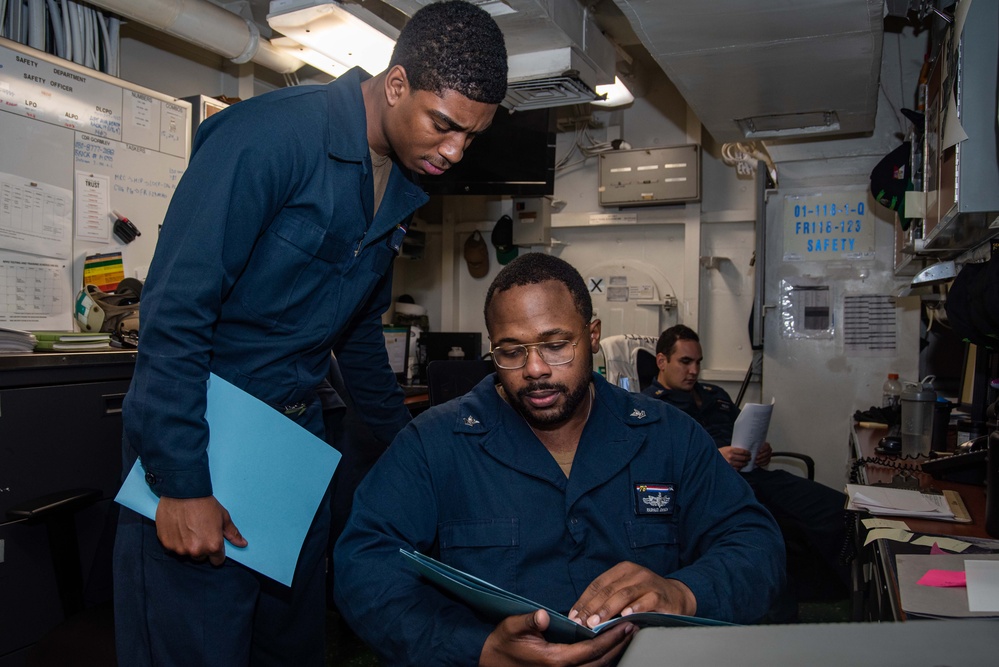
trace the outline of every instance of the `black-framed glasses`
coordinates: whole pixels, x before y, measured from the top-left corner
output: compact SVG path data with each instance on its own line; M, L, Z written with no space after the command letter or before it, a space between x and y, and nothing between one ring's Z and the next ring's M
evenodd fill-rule
M574 341L560 340L532 343L491 347L490 351L493 362L497 367L506 370L516 370L524 367L527 363L531 348L535 349L540 358L549 366L554 366L568 364L574 360L575 349L581 339Z

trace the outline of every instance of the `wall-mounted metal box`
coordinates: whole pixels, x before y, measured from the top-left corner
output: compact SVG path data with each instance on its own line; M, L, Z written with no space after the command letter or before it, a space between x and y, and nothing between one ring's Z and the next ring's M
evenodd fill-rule
M513 198L513 243L518 246L547 245L551 243L551 200L546 197Z
M600 165L599 202L601 206L638 206L700 200L700 148L697 144L672 147L611 151L599 155Z

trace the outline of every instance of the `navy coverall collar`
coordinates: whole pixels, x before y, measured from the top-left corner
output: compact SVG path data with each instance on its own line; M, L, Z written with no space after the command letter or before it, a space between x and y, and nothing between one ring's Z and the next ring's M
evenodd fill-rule
M330 114L327 136L329 158L340 161L358 163L363 166L366 178L370 176L372 171L367 133L366 114L361 84L372 76L356 66L328 86L333 104L341 104L357 109L355 113L347 116L354 124L347 133L338 124L343 122L343 116ZM394 160L386 192L396 192L395 196L384 198L375 216L371 216L374 208L373 190L366 188L361 192L369 229L362 245L366 246L379 240L381 236L393 227L406 221L413 212L426 203L429 198L422 188L414 182L410 173Z
M523 417L501 397L494 388L499 379L494 375L489 376L470 392L459 399L458 416L453 426L454 432L477 436L477 444L491 456L512 469L544 480L565 491L567 506L592 489L608 481L632 460L646 440L645 426L658 422L662 418L658 412L649 410L634 394L615 390L601 375L594 373L595 398L589 419L578 444L570 478L566 478L552 456L536 437Z

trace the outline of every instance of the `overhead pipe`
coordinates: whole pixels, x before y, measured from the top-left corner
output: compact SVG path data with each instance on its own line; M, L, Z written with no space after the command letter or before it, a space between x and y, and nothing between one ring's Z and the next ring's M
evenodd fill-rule
M303 61L276 48L265 39L260 38L259 31L254 23L205 0L88 0L88 3L171 35L223 56L238 64L251 61L279 73L286 74L296 71L304 65Z

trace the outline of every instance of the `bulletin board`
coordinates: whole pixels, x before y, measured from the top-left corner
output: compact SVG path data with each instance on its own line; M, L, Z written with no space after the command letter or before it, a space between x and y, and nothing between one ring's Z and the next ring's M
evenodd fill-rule
M73 330L73 300L82 286L84 258L89 255L121 252L126 276L144 279L167 207L188 160L191 141L191 107L188 102L143 88L10 41L0 38L0 325L23 329ZM141 234L126 245L112 233L115 212L129 219Z

